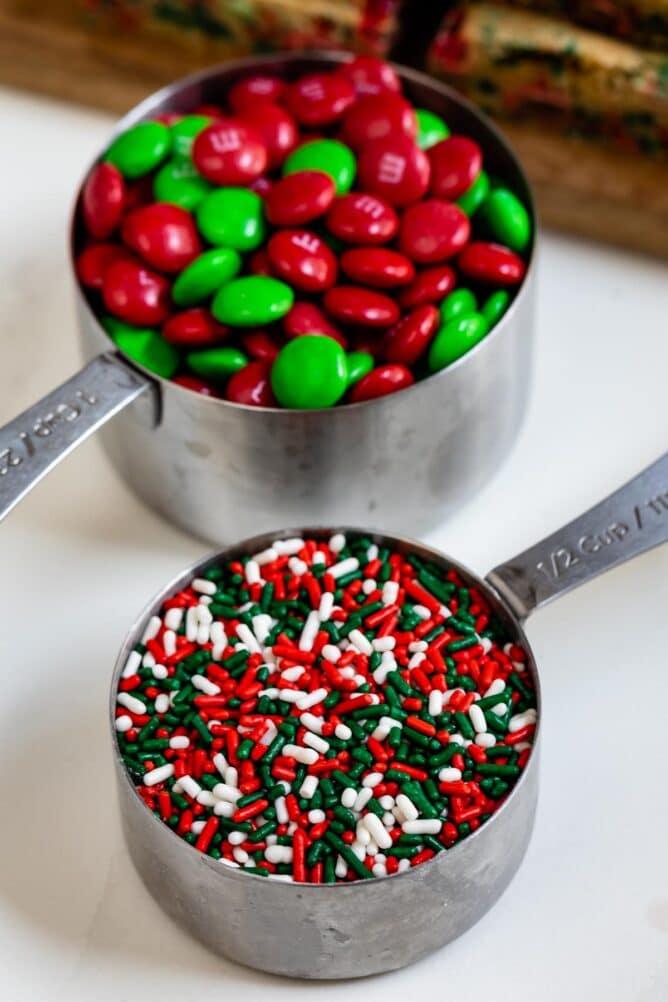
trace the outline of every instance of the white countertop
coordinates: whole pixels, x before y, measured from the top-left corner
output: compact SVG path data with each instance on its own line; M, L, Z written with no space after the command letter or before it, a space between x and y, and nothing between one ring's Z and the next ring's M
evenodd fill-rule
M510 888L490 913L460 940L409 969L377 979L334 984L287 981L245 970L208 953L166 919L135 876L120 835L105 715L110 671L125 630L150 595L185 564L203 553L204 544L173 529L133 498L112 472L97 442L90 440L56 470L3 524L0 732L0 997L12 1002L219 999L332 1001L417 996L473 1002L586 1002L665 1002L668 990L667 740L668 708L668 547L659 548L542 610L528 627L541 666L545 705L538 822L526 860ZM528 416L511 459L466 509L427 539L482 572L566 522L667 449L668 287L665 264L546 233L540 259L540 300L534 385ZM6 421L74 371L78 365L66 240L70 201L87 161L103 142L111 121L104 115L0 90L0 115L3 121L0 328L2 368L0 420Z

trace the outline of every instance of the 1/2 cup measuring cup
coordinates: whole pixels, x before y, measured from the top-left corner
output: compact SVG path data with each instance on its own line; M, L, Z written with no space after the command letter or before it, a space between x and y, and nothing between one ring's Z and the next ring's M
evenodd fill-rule
M58 462L103 424L102 443L123 480L151 507L190 532L220 544L285 522L373 524L400 531L404 510L412 510L416 533L441 520L489 478L514 443L528 395L533 327L535 252L529 251L527 274L510 308L486 338L453 365L399 393L358 404L311 411L252 407L204 397L132 364L120 354L94 314L80 287L76 299L81 346L87 365L78 374L0 430L0 519ZM115 133L165 112L187 112L201 104L223 102L232 83L255 73L272 73L289 79L308 72L330 70L346 58L345 54L319 52L230 62L179 81L150 97L120 121ZM444 118L454 132L463 132L480 143L488 169L515 191L527 207L535 230L535 214L526 177L504 138L484 116L448 87L409 69L396 66L408 99ZM78 240L76 205L71 254Z
M216 563L265 549L274 539L302 535L326 539L334 532L355 532L338 527L281 531L248 539L189 568L153 599L133 626L120 653L112 679L111 720L116 774L123 827L131 857L149 891L168 914L211 949L245 965L288 976L325 979L358 977L401 968L454 939L478 920L497 900L519 867L530 838L536 806L538 783L538 727L531 756L511 793L497 812L471 835L421 865L392 876L341 884L313 884L276 882L227 867L191 847L154 815L140 798L123 765L113 725L119 677L150 616L158 613L164 601ZM536 665L522 623L537 608L595 576L668 539L668 454L592 509L531 548L497 567L482 579L457 562L417 542L380 533L363 532L381 547L424 558L446 570L454 567L468 585L478 589L507 628L509 636L529 653L527 668L534 680L540 723L540 695Z

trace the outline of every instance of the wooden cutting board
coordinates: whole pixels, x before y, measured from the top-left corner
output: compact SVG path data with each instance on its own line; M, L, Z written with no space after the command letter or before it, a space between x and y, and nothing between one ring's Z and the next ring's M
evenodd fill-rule
M121 113L173 78L233 55L228 45L193 33L186 39L168 31L158 44L149 44L139 36L122 37L84 31L78 16L49 18L48 5L40 5L41 15L29 17L12 12L13 5L0 0L0 82ZM554 135L536 126L499 123L514 144L534 185L541 221L547 226L668 258L668 164L635 155L613 153L585 140Z

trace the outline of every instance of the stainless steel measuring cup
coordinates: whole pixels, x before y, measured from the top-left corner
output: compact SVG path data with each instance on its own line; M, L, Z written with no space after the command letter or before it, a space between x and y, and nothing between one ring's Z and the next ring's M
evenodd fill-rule
M338 527L329 529L294 529L260 535L216 554L189 568L152 600L132 628L119 655L112 679L110 717L122 825L131 857L147 888L166 912L211 949L245 965L284 975L321 979L361 977L403 967L455 938L476 922L493 905L512 879L527 848L534 820L538 782L538 726L534 748L523 773L502 807L474 833L424 864L396 875L353 883L325 885L274 882L223 865L194 849L151 813L134 788L121 759L113 725L119 676L149 617L160 610L163 601L215 563L264 549L273 539L301 534L327 539L331 533L360 531ZM668 539L668 454L602 502L534 546L494 569L483 579L450 558L419 543L396 536L365 531L378 545L418 555L446 569L454 567L466 582L480 590L513 637L529 654L527 669L535 681L540 725L540 688L535 660L522 625L534 610L593 577Z
M488 479L512 446L525 408L530 374L535 268L531 251L526 278L511 307L488 337L455 364L400 393L359 404L312 412L248 407L195 394L136 365L121 355L96 318L82 288L77 288L76 297L82 353L88 364L80 372L0 430L0 519L59 461L103 424L102 443L124 481L150 506L189 531L219 543L287 522L373 524L398 531L409 509L415 532L420 532L442 519ZM183 79L151 96L119 122L116 133L165 111L187 112L202 103L223 102L231 83L254 72L268 72L289 78L309 71L331 69L347 57L337 53L316 52L231 62ZM526 178L506 140L486 118L448 87L412 70L396 67L410 100L444 117L453 131L467 133L481 144L487 169L507 183L527 205L535 226L532 198ZM72 261L81 235L77 224L78 196L72 231Z

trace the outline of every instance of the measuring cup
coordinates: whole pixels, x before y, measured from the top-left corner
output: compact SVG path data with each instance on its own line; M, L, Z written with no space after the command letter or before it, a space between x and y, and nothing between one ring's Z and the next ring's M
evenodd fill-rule
M149 617L159 611L163 602L212 565L265 549L275 539L299 535L327 539L334 532L358 532L338 526L326 529L293 529L256 536L193 565L167 586L143 611L123 644L112 679L110 720L122 823L130 855L147 888L166 912L211 949L245 965L283 975L322 979L358 977L401 968L454 939L472 925L493 905L516 873L529 842L535 814L538 783L538 726L533 750L524 770L502 807L475 832L427 862L399 874L371 880L329 885L276 882L227 867L193 848L153 815L138 795L123 765L113 724L118 682L130 652L139 640ZM603 501L533 547L493 569L483 580L456 561L419 543L389 534L362 532L378 545L429 560L445 570L454 567L468 585L478 589L507 628L509 637L528 652L527 669L534 680L540 725L540 690L535 660L522 626L529 614L554 598L668 538L668 454Z
M527 403L533 330L534 254L529 253L526 277L508 311L487 337L455 364L401 392L367 402L314 411L251 407L199 395L132 363L119 352L95 316L84 291L77 286L76 301L84 369L0 430L0 519L57 463L102 424L102 444L122 478L147 504L187 531L220 543L289 522L375 524L398 531L409 509L417 533L440 521L491 476L514 442ZM118 123L116 134L138 122L168 111L185 113L203 103L223 103L232 83L253 73L271 73L290 78L312 71L332 70L347 57L339 53L318 52L233 61L179 81L148 98ZM409 100L444 117L453 132L465 132L482 146L487 170L507 183L526 204L535 228L532 198L525 175L505 139L485 117L448 87L412 70L396 66ZM78 221L79 192L72 230L72 262L81 238Z

